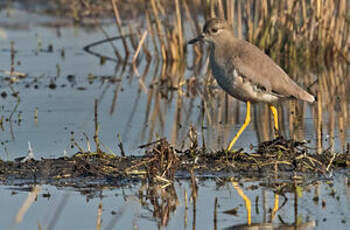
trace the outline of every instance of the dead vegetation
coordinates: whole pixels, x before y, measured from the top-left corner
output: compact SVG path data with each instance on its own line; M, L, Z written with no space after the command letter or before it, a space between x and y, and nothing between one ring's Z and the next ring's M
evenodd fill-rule
M347 168L350 164L350 153L336 154L330 151L326 151L322 154L312 154L306 143L278 138L272 141L262 143L254 153L236 152L229 152L222 151L207 153L200 149L181 151L176 149L163 139L148 145L144 156L135 156L119 157L103 153L78 153L70 157L63 157L56 159L48 159L20 161L0 161L0 178L3 184L10 183L17 180L29 180L35 182L57 183L67 179L89 182L101 180L108 184L119 185L137 180L146 180L148 184L161 186L163 188L173 185L176 176L189 177L194 173L200 175L219 174L225 177L237 172L257 177L269 174L282 178L287 175L287 179L296 172L306 177L309 173L325 176L334 169Z

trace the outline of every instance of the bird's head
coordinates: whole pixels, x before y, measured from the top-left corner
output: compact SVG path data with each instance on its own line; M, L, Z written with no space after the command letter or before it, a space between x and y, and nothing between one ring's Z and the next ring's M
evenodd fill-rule
M193 44L200 41L203 42L207 42L213 44L215 44L220 41L222 42L225 38L229 38L233 36L233 34L232 27L224 20L216 18L212 18L207 21L203 27L203 30L201 34L195 38L189 41L188 44Z

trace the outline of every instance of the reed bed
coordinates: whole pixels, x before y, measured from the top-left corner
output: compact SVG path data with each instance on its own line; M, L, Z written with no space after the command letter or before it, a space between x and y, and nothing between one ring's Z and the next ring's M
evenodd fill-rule
M290 76L319 98L311 113L314 119L318 147L323 146L323 130L329 130L331 146L335 130L339 130L342 147L345 149L346 132L345 127L349 124L347 112L348 97L345 89L350 86L348 80L349 46L349 19L348 11L350 2L345 0L333 1L297 1L182 1L182 9L183 19L170 20L175 17L179 18L178 12L174 15L167 17L162 13L166 12L164 2L153 0L151 9L146 9L146 24L154 46L153 55L172 69L179 66L178 62L186 62L187 70L193 71L193 75L185 81L185 86L189 92L198 91L204 108L203 117L197 119L208 125L223 123L231 124L240 123L240 109L239 102L229 97L222 91L213 89L215 82L210 76L210 71L202 72L206 67L207 51L201 46L193 46L191 56L188 48L182 53L181 45L186 45L177 38L181 35L188 38L198 34L205 19L214 16L227 19L234 26L237 37L244 38L257 45L267 53L288 72ZM301 131L304 129L303 118L306 108L303 103L291 102L287 108L279 108L283 121L289 120L288 125L281 124L282 133L300 139L304 138ZM265 106L258 105L255 109L255 126L260 141L268 140L272 133L269 112ZM179 96L177 104L176 117L174 121L173 136L185 136L177 134L177 125L181 120L180 114L185 114L190 110L194 100L192 96L186 104ZM177 89L180 81L175 77L183 75L182 69L175 74L160 73L160 77L178 85L169 87ZM160 96L157 101L153 115L165 110L159 108ZM218 140L218 147L230 138L230 133L225 133L225 140ZM197 79L196 75L206 75L203 81ZM202 90L198 89L198 81L206 87ZM174 31L176 36L164 36ZM181 32L172 28L183 28ZM325 118L329 120L328 125L324 123ZM178 45L178 49L170 48Z
M184 47L186 39L200 32L204 20L213 17L225 18L235 28L236 34L239 38L244 38L254 43L271 55L275 60L279 60L286 67L293 64L302 63L308 67L323 59L326 64L331 64L334 57L339 57L349 62L349 46L350 42L349 33L349 14L350 0L344 0L301 0L266 0L262 1L256 0L215 0L211 1L205 0L135 0L127 1L123 0L79 1L55 0L47 8L49 13L62 14L69 16L77 22L83 22L84 19L115 15L117 25L126 53L128 49L125 39L127 26L131 34L138 32L132 29L132 22L125 26L126 21L137 20L141 23L140 28L145 28L151 36L154 51L153 55L161 58L165 61L182 61L185 53ZM136 48L136 36L129 36L132 47ZM198 48L194 48L195 57L201 53ZM22 3L29 5L31 1L26 0Z
M321 60L328 65L332 64L335 57L341 58L349 63L349 47L350 43L349 36L349 0L325 1L318 0L304 1L294 0L290 1L264 0L266 1L251 0L247 1L239 0L224 1L220 0L213 1L199 0L168 1L162 0L152 0L148 1L138 1L138 7L134 8L134 14L146 19L143 25L151 36L154 47L153 55L165 61L184 61L185 40L200 32L204 20L211 17L225 18L235 28L236 34L239 38L244 38L257 45L286 67L291 69L294 65L302 63L306 67L310 67ZM123 1L111 0L117 21L118 30L122 27L119 13L114 5L118 4L122 12L127 11L130 7ZM198 49L194 47L194 58L201 53ZM122 37L123 45L126 41Z
M202 112L195 127L204 127L219 124L240 124L240 103L217 88L208 68L208 52L203 45L186 46L186 41L199 33L205 20L211 17L225 18L233 26L236 36L254 43L280 64L292 78L318 98L317 103L311 108L318 148L322 150L325 130L329 133L329 145L334 146L334 137L339 136L343 149L346 150L346 128L349 124L347 105L349 101L346 90L350 85L349 78L350 49L349 0L326 1L314 0L307 1L287 0L267 0L263 1L253 0L210 1L202 0L177 0L171 1L161 0L139 1L134 13L138 16L137 23L131 23L126 27L123 15L127 8L124 1L109 0L113 10L120 36L115 37L124 47L124 54L118 54L116 61L124 65L133 64L132 72L139 77L140 91L147 94L147 109L144 121L150 121L151 125L143 130L141 136L148 136L147 141L151 141L158 132L155 127L159 126L163 130L169 102L162 99L176 100L176 107L172 130L171 143L183 142L188 130L179 129L179 124L189 127L188 119L193 111L193 105L197 100L201 100ZM291 102L286 106L278 108L281 115L280 125L282 134L303 140L304 121L303 117L308 108L302 102ZM271 117L266 106L256 105L254 111L254 125L259 141L269 140L272 135ZM221 147L230 139L231 132L227 129L217 129L218 136L225 136L214 141ZM148 63L144 73L139 74L137 68L144 59ZM147 86L145 82L148 75L152 76L151 84ZM153 74L149 74L149 65L155 66ZM202 144L210 137L205 137L202 129ZM117 86L115 92L116 97L119 90ZM123 66L122 75L126 74ZM179 93L174 97L173 91ZM107 38L110 43L114 39Z

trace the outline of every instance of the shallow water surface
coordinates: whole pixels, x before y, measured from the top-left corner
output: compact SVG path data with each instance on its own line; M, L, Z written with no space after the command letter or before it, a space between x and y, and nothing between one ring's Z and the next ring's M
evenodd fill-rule
M30 194L27 190L31 190L31 185L17 187L9 186L2 186L0 200L6 209L1 209L0 214L1 225L5 227L14 226L18 229L34 229L40 226L44 229L93 229L97 229L97 223L101 223L101 229L113 229L117 228L128 229L153 229L165 227L169 229L255 229L256 225L267 226L273 225L278 229L285 229L296 224L302 229L347 229L350 211L350 193L347 175L337 174L333 181L328 180L310 181L302 187L293 185L282 181L252 180L242 178L240 183L235 184L229 181L234 178L224 178L194 178L194 180L186 180L182 179L176 182L174 187L168 187L164 189L148 187L144 184L136 184L130 187L112 188L106 187L97 189L92 186L80 189L70 188L63 189L45 185L37 185L38 191L35 199L29 206L21 222L16 222L16 217ZM251 201L251 228L243 228L248 222L247 203L243 200L244 195ZM275 195L277 190L270 187L277 184L280 191L286 191L281 195Z

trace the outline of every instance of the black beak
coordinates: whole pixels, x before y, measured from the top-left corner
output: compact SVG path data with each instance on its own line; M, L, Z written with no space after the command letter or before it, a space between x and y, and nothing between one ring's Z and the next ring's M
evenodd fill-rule
M193 44L200 41L203 41L204 35L203 33L201 34L195 38L189 41L188 40L188 44Z

